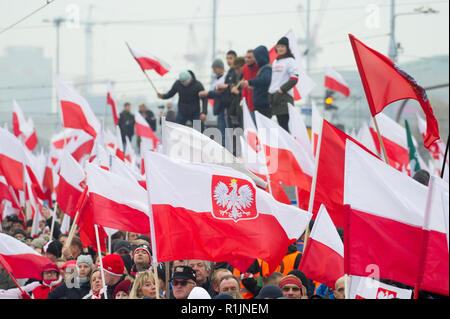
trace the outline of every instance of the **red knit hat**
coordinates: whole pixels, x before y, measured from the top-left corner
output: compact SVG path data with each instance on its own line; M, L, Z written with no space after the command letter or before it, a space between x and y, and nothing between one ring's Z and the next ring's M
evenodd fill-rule
M120 255L116 254L111 254L102 258L103 270L113 275L119 276L123 275L124 269L124 263Z
M63 270L64 270L68 267L76 267L76 260L70 260L66 262L66 264L65 262L61 268Z
M47 272L54 271L58 273L60 272L60 271L57 265L53 263L49 263L45 265L44 264L42 271L43 272Z

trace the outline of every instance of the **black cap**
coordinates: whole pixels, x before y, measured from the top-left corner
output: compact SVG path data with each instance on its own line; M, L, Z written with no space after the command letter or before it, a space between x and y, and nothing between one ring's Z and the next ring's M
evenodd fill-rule
M289 41L287 37L283 37L277 42L277 46L279 44L284 45L288 47L289 47Z
M114 247L113 252L116 253L121 250L124 249L128 254L131 250L131 246L129 242L125 240L123 240L117 239L114 244Z
M282 297L283 297L283 293L279 286L273 285L267 285L262 288L259 293L257 297L256 295L256 299L263 299L267 298L276 299Z
M178 266L176 267L175 267L171 280L177 279L192 280L196 282L196 273L191 267L187 266Z
M214 297L212 298L214 299L234 299L231 295L224 293L218 295Z
M62 253L63 244L61 242L57 241L50 241L52 242L48 243L47 247L45 251L45 252L50 253L59 258L61 257Z

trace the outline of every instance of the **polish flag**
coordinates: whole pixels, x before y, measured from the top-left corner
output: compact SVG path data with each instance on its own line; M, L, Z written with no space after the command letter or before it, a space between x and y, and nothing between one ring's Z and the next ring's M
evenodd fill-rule
M83 157L90 155L94 147L94 145L95 139L90 135L82 131L79 135L77 139L73 139L66 145L66 149L73 157L77 162L81 161Z
M154 253L155 260L159 262L182 259L198 259L214 261L222 261L246 258L259 258L269 263L270 273L280 264L288 246L297 240L305 230L312 215L294 206L279 203L268 193L258 188L252 180L245 175L228 167L210 164L182 162L148 150L145 154L145 162L147 175L148 197L152 206L152 242L155 246Z
M357 135L355 139L366 147L371 151L376 154L378 151L376 146L374 140L372 133L367 123L365 121L360 128Z
M258 140L256 124L251 116L245 99L244 98L242 106L243 114L243 125L244 135L245 139L248 144L254 151L258 153L262 150Z
M82 168L72 156L68 152L64 152L61 159L60 169L58 174L59 176L59 183L55 190L56 192L56 200L61 210L72 218L74 218L77 210L77 204L85 186L84 182L85 178L85 174Z
M130 181L134 181L136 182L145 189L146 189L146 181L145 176L141 175L138 171L134 170L130 165L125 162L121 161L118 157L113 156L111 160L111 166L110 170L111 172L121 176L130 180Z
M24 149L20 141L13 135L7 131L0 127L0 175L4 176L8 184L12 186L15 190L24 190L24 166L27 162L27 157Z
M7 271L13 274L15 278L19 279L30 278L40 280L42 280L42 270L45 265L52 262L46 257L41 255L32 248L11 236L0 232L0 262Z
M267 168L271 183L282 183L287 186L297 186L298 200L299 207L303 209L307 209L310 196L312 178L314 171L314 163L311 159L308 154L296 140L286 131L273 121L255 111L256 122L258 129L258 138L264 150L267 161Z
M409 166L410 162L407 138L406 129L402 126L383 113L378 113L376 117L380 132L386 151L390 165L400 171L405 172L410 176L410 170ZM373 120L371 117L370 124L370 131L378 153L382 154L379 140Z
M5 177L0 175L0 202L3 202L3 200L6 200L12 203L16 208L20 207L19 203L15 195L14 196L14 192L8 184L5 178Z
M61 112L63 127L70 128L79 129L84 131L95 138L100 128L100 123L86 100L74 90L67 86L58 76L57 83L57 87L58 95L61 107Z
M423 263L420 257L424 235L428 237L426 248L432 255L427 264L427 268L435 274L427 274L429 279L434 279L434 287L428 287L432 292L448 294L449 284L449 257L444 223L442 213L438 211L436 220L442 223L430 222L430 231L422 229L424 225L428 188L372 156L351 141L347 141L345 159L344 201L346 207L346 220L344 246L345 250L345 258L344 265L346 275L368 276L368 265L377 265L381 278L400 282L407 285L415 286L420 267Z
M242 159L238 159L229 151L221 145L221 137L216 141L193 128L168 121L164 121L162 125L163 150L165 154L172 158L184 160L197 163L205 163L216 164L230 167L245 174L254 180L260 188L266 189L267 183L247 169Z
M344 275L344 245L324 205L321 205L315 221L298 269L305 273L308 278L322 283L329 287L334 287L336 280Z
M125 149L125 159L133 165L136 165L137 160L137 156L132 146L128 136L125 137L126 142Z
M87 164L86 169L86 182L88 190L89 203L93 210L93 223L106 227L132 232L141 233L149 233L150 230L149 217L146 213L149 211L147 193L135 180L117 174L113 172L104 170L92 164Z
M125 156L123 143L122 140L120 127L117 124L116 129L116 141L114 154L123 161L125 160Z
M51 138L50 142L52 146L56 149L63 149L65 144L67 145L72 139L77 139L78 136L80 132L80 130L70 129L63 129L63 131L53 135Z
M311 135L311 142L314 156L316 156L317 147L317 143L319 139L320 134L321 134L323 118L320 114L314 101L312 103L312 114Z
M13 100L13 132L15 136L20 138L30 151L32 151L37 147L38 141L35 128L34 129L34 124L31 118L26 120L21 108L15 100Z
M416 287L428 291L434 291L438 293L448 295L449 293L449 257L448 253L449 249L449 184L439 177L434 175L430 179L428 187L428 193L423 226L424 234L422 243L417 281ZM447 242L446 249L442 238L444 233ZM442 256L442 259L436 258Z
M156 150L157 146L157 144L161 142L155 134L150 126L144 118L139 112L135 112L135 125L136 135L140 136L142 138L147 138L153 141L153 150Z
M396 101L404 99L413 99L417 100L426 116L427 124L427 133L424 141L424 145L427 149L434 141L439 139L439 127L425 90L408 74L404 71L390 59L376 51L368 47L349 33L349 38L351 43L358 69L372 116L379 114L386 106Z
M304 69L302 63L302 55L297 43L297 39L292 29L285 34L289 41L289 47L296 61L299 72L299 79L294 89L294 100L298 100L307 97L314 88L316 84L308 75ZM269 51L270 63L272 64L273 60L277 57L275 46Z
M348 85L341 75L329 66L326 66L324 71L325 77L324 86L329 89L333 91L336 91L342 94L348 98L350 94L350 90Z
M358 144L368 152L370 151L342 131L332 125L327 121L323 119L323 125L318 143L318 149L316 157L317 172L315 178L314 201L312 211L314 219L322 204L325 206L335 226L341 228L345 225L343 200L344 194L344 182L346 147L346 141L350 140ZM374 156L378 158L375 154L371 153Z
M407 289L401 288L383 283L379 281L369 277L351 276L349 291L349 299L390 299L394 298L403 299L411 299L412 295L412 289Z
M118 125L119 116L118 112L116 108L115 100L112 92L112 88L110 83L108 83L107 92L107 104L111 106L112 113L113 119L115 125Z
M170 65L160 58L149 52L135 47L131 47L127 42L128 49L133 56L141 68L144 73L147 70L155 70L158 74L162 76L166 74L171 69Z
M264 152L255 152L253 148L246 142L242 136L240 136L241 142L241 146L242 158L245 164L246 168L257 176L267 184L266 188L260 187L271 194L277 201L290 205L291 201L284 190L283 186L277 181L270 183L270 187L267 182L267 178L268 174L267 171L266 158Z
M299 112L295 110L294 106L289 103L288 104L289 120L288 127L289 125L289 130L292 136L294 136L295 140L300 144L312 163L314 163L314 159L313 150L310 138L305 124L302 117Z

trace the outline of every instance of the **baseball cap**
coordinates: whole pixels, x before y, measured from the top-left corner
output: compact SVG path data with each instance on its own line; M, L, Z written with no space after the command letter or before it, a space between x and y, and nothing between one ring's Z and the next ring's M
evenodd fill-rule
M191 267L187 266L178 266L174 268L173 274L171 280L177 279L192 280L196 282L196 273Z

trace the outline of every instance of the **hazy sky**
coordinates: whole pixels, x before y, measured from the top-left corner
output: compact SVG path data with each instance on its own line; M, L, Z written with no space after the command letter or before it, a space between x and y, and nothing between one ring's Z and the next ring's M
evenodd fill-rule
M54 2L14 28L0 35L0 55L4 54L4 49L9 46L23 45L44 47L44 54L48 57L55 57L55 45L56 31L52 24L43 22L44 19L53 19L59 16L68 17L75 12L79 11L80 27L71 27L64 25L61 29L61 77L69 82L83 79L85 75L85 22L88 18L89 6L92 5L92 21L98 23L93 26L93 81L115 80L115 90L118 97L145 92L152 95L151 88L125 46L125 41L160 56L172 66L172 70L162 78L154 73L149 73L157 88L162 91L167 90L182 69L191 68L209 86L212 39L212 0L168 0L162 1L140 0L78 0L55 0ZM357 69L347 34L351 33L371 47L387 55L390 26L390 0L311 0L311 28L321 49L311 66L311 71L321 71L326 64L338 69ZM263 44L269 48L292 27L297 37L304 37L306 29L306 0L217 0L217 52L223 59L225 51L232 49L243 55L247 49ZM440 12L436 14L403 15L396 18L396 38L403 48L398 63L435 55L449 55L449 1L438 1L396 0L396 13L409 13L421 6L431 7ZM0 5L0 29L4 28L44 4L45 0L1 0ZM202 68L186 61L183 55L194 52L203 54L204 63ZM107 85L100 83L93 86L94 91L100 93L105 91ZM101 26L100 22L114 22Z

